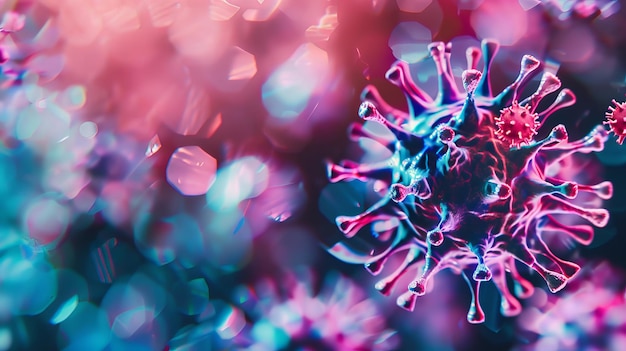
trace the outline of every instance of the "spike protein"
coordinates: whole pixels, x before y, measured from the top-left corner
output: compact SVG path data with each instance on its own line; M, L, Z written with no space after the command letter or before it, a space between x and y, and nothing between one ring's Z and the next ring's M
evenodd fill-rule
M544 73L535 92L521 101L519 95L530 80L541 72L542 62L528 54L521 59L521 68L515 81L497 95L492 94L489 75L494 56L500 46L495 41L483 41L480 48L469 48L467 52L468 69L461 74L465 93L457 89L450 63L451 45L438 42L429 45L430 54L437 68L439 91L434 100L411 80L407 63L396 61L385 77L404 92L408 103L408 113L384 103L375 87L369 86L363 91L359 115L363 120L379 122L394 136L386 139L357 123L350 128L351 139L370 138L390 151L391 158L382 163L361 165L351 161L328 165L328 178L332 183L346 180L375 181L382 199L358 216L338 216L335 222L348 239L369 225L388 223L392 231L391 244L382 251L356 257L342 241L329 249L330 253L343 260L364 263L367 270L377 276L389 257L404 252L405 258L402 264L375 285L376 289L387 296L400 277L409 270L417 268L417 277L397 299L397 305L413 311L417 297L431 289L433 275L446 268L465 277L473 297L467 317L469 323L483 323L485 316L478 299L481 282L492 280L501 294L501 311L506 317L521 313L519 298L530 296L533 285L518 273L516 262L526 265L543 277L552 293L561 290L580 268L577 264L563 260L554 254L542 238L543 231L558 231L583 244L589 244L593 237L593 227L586 225L567 226L559 220L564 213L581 217L597 227L605 227L609 218L608 210L598 208L585 208L571 202L579 192L589 192L608 200L614 190L608 180L592 186L553 177L548 168L576 153L588 153L602 150L609 133L599 125L583 139L570 142L564 125L555 126L545 139L537 140L538 130L552 113L575 102L575 95L568 89L561 90L553 103L543 111L537 112L538 104L545 96L558 90L562 83L553 73ZM484 72L476 70L480 56L484 57ZM516 297L509 290L507 276L512 277Z

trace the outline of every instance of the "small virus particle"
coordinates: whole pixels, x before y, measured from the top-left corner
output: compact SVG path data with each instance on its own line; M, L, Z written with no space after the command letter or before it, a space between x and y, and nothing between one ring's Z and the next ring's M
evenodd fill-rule
M328 164L328 177L332 183L347 180L373 181L375 190L383 197L359 216L337 216L336 224L349 240L359 233L381 240L390 238L384 249L361 254L342 241L329 248L330 253L347 262L363 263L373 275L380 274L388 258L397 253L405 253L404 263L374 286L387 296L401 276L410 269L419 269L416 278L396 301L398 305L408 310L414 310L416 296L423 295L432 288L432 276L447 267L464 277L470 288L472 299L467 318L470 323L482 323L485 317L479 301L480 282L492 280L501 294L501 312L506 316L518 315L522 305L509 290L507 276L512 276L517 297L528 297L534 287L518 273L516 262L526 265L541 275L552 292L560 291L581 267L556 256L542 238L542 233L558 231L585 245L593 236L593 228L587 225L570 226L561 221L563 214L578 216L598 227L605 227L609 218L608 210L600 208L587 208L571 202L582 191L606 200L612 196L612 184L607 181L594 185L585 185L550 175L553 167L577 153L587 153L602 150L609 134L599 125L583 139L570 142L564 125L555 126L545 139L535 140L537 132L552 113L575 102L575 95L568 89L562 89L551 106L540 112L535 111L543 97L560 89L560 80L553 74L544 72L536 92L521 100L519 94L530 80L540 72L541 62L528 54L521 59L521 68L515 81L496 96L492 95L489 78L491 63L500 44L493 41L483 41L482 54L485 58L484 73L476 70L481 50L473 47L467 50L468 68L461 74L465 93L457 90L450 62L451 45L440 42L432 43L429 48L439 76L439 93L434 99L423 91L411 80L407 64L399 61L385 74L389 81L402 89L407 98L408 113L384 103L375 87L369 86L363 91L359 117L382 124L390 133L385 137L355 123L350 130L351 139L371 138L389 151L390 159L373 165L344 161L339 164Z
M599 264L587 266L582 270L566 289L557 295L547 295L543 290L537 290L529 300L529 307L524 310L517 320L518 326L524 336L524 341L514 349L519 351L550 350L562 350L566 351L585 350L622 350L626 348L626 303L624 287L626 283L623 273L605 262Z
M362 290L349 279L334 273L327 275L321 285L321 290L317 289L310 275L299 270L298 274L288 274L278 283L267 279L260 282L253 288L242 287L240 292L242 307L254 322L251 328L243 333L248 333L249 348L242 348L242 350L384 350L392 350L397 348L396 332L386 328L385 317L378 311L374 302L366 298Z
M517 101L513 101L513 105L502 110L499 117L495 117L496 125L498 128L496 131L496 135L499 139L513 147L518 147L522 144L530 144L537 132L537 128L539 125L538 118L538 114L530 111L530 106L520 106Z
M619 103L613 98L612 102L615 106L609 106L608 110L605 115L607 120L602 123L609 126L611 132L617 136L617 142L621 145L626 137L626 102Z
M561 21L569 19L573 17L584 19L594 19L599 17L602 19L607 18L618 12L620 8L620 2L617 0L538 0L519 0L521 6L527 10L541 4L546 12L551 16Z

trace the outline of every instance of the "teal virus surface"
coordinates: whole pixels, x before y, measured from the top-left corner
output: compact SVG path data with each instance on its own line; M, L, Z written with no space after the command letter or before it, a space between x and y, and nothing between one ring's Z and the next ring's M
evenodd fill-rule
M408 271L417 271L415 278L397 299L397 304L408 310L414 310L416 298L429 290L434 275L446 267L463 276L468 283L473 299L466 319L472 323L481 323L486 319L478 299L481 283L491 279L501 294L501 312L507 316L519 315L522 306L517 298L530 296L534 287L518 271L517 266L527 266L539 274L552 292L560 291L581 267L557 257L542 236L546 231L558 232L584 244L590 244L595 230L587 224L570 225L569 215L603 228L609 220L609 212L601 208L585 208L576 198L582 192L593 194L594 198L609 199L614 191L609 181L593 185L578 184L565 172L558 172L559 163L574 154L600 151L608 137L604 128L598 126L581 140L569 141L566 126L556 125L543 140L536 137L551 113L575 103L575 95L568 89L561 90L552 104L541 111L536 108L544 97L560 89L560 80L552 73L544 72L536 91L525 98L520 96L528 82L542 71L542 63L532 55L523 56L518 77L498 95L492 94L489 77L493 59L500 45L493 41L482 41L482 48L469 48L467 52L468 69L462 74L464 92L457 89L450 62L451 45L439 41L429 45L430 54L437 68L439 91L434 99L418 87L410 77L408 65L400 60L387 72L386 78L403 91L407 98L408 112L395 108L384 102L375 88L369 85L363 92L359 115L364 120L378 122L391 132L389 138L374 133L357 123L350 128L351 139L370 138L389 150L390 158L377 164L360 164L350 160L328 165L328 177L331 182L352 181L375 181L381 199L358 216L338 216L335 223L348 239L360 235L388 238L383 249L359 254L342 241L329 248L330 253L347 262L362 263L374 275L381 273L386 261L393 255L405 255L402 263L376 284L376 289L387 296L401 276ZM484 71L476 70L480 56L484 56Z

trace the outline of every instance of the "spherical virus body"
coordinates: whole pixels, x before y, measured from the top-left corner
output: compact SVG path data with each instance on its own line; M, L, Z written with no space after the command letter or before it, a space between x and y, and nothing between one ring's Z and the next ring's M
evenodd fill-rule
M534 287L518 273L516 262L526 265L543 277L552 292L559 291L581 267L557 257L542 238L544 231L561 232L584 244L589 244L593 237L593 227L586 225L567 226L559 220L562 214L576 215L598 227L606 226L609 218L608 210L575 205L572 201L579 192L590 192L605 200L612 196L612 184L606 181L595 185L585 185L555 177L547 169L576 153L587 153L602 150L608 133L599 125L583 139L570 142L564 125L555 126L546 138L537 140L538 131L552 113L575 102L575 95L568 89L561 90L553 103L540 113L536 109L544 97L560 88L561 82L553 73L544 73L536 91L524 100L520 95L527 83L541 71L542 62L529 55L522 57L520 70L516 80L497 95L492 94L489 77L493 58L499 46L495 41L482 41L482 49L470 48L467 52L468 68L462 75L465 94L457 89L450 62L451 45L437 42L428 46L438 72L439 93L434 100L411 80L407 63L397 61L385 77L404 92L408 103L408 113L384 103L375 87L369 86L363 91L359 115L363 119L378 122L390 131L394 138L384 138L355 123L350 130L351 139L369 138L383 145L393 155L383 163L362 165L352 161L327 165L330 182L353 180L365 181L374 180L383 198L358 216L340 216L335 219L339 228L349 239L368 226L376 237L375 224L386 224L385 234L391 233L390 245L380 252L371 252L355 261L349 247L340 242L329 249L330 253L345 261L362 262L372 274L379 274L388 258L401 251L406 257L400 266L375 285L386 296L404 272L417 268L417 277L397 300L397 305L413 311L417 296L425 294L437 272L449 268L465 278L473 295L467 318L470 323L482 323L485 317L479 302L480 283L491 279L501 294L501 312L508 317L521 312L521 304L509 289L507 276L511 276L517 297L527 297ZM484 72L476 70L480 56L484 56Z
M617 138L616 142L621 145L626 137L626 102L622 102L620 103L613 99L612 102L615 106L609 106L608 110L605 115L606 117L604 124L609 126L610 130Z

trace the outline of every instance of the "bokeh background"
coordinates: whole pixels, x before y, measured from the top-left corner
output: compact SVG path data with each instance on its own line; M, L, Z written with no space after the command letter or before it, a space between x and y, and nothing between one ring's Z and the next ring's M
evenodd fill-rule
M577 97L576 105L557 112L545 129L565 123L571 139L580 139L602 121L612 99L626 101L626 5L623 1L455 0L428 1L420 0L6 0L1 3L0 180L0 350L561 350L624 349L626 343L625 294L626 202L626 149L611 137L604 150L574 168L579 179L613 181L615 196L602 204L613 216L606 228L596 229L594 242L585 247L555 238L555 250L586 266L570 286L552 296L538 277L528 276L537 286L536 295L525 301L522 316L506 318L499 315L496 293L482 301L488 320L482 325L470 325L464 316L471 297L463 280L451 273L438 274L436 291L418 299L415 312L404 311L374 289L375 279L359 265L345 264L326 251L344 238L334 223L334 217L364 204L365 190L359 185L329 188L325 162L363 156L358 144L349 139L346 128L358 119L361 90L371 83L391 105L407 109L401 91L383 78L395 60L409 62L413 79L430 94L436 94L436 71L426 46L433 41L452 42L452 66L458 78L465 67L465 49L489 37L502 43L491 70L494 90L499 91L517 77L520 57L530 53L543 61Z

